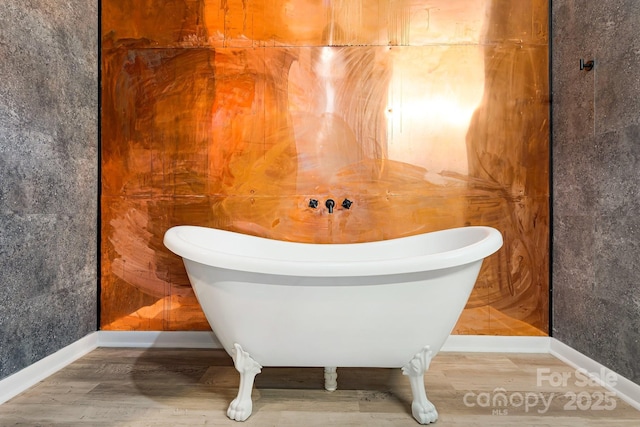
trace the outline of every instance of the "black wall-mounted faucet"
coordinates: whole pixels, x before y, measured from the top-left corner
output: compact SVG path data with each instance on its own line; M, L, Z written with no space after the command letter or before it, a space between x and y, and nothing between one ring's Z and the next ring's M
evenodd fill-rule
M309 202L308 207L312 208L314 209L318 207L318 200L314 199L310 199Z
M328 199L325 203L326 208L327 206L328 211L330 214L334 212L333 211L335 206L335 201L332 199Z
M341 206L345 209L350 209L351 206L353 202L348 199L345 198L342 203Z

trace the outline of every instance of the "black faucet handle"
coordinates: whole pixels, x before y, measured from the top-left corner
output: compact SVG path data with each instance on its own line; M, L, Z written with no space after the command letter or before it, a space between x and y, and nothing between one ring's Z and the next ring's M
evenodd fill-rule
M350 209L350 208L353 203L352 201L348 199L344 199L341 206L345 209Z
M325 203L325 205L327 208L329 213L333 213L333 210L335 205L335 201L332 199L327 199Z
M318 200L314 199L310 199L309 202L308 207L312 208L314 209L318 207Z

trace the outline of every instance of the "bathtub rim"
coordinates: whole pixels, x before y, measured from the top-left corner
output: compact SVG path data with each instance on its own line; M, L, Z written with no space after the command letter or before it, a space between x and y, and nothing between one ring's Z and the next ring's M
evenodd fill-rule
M260 257L232 254L199 245L184 238L183 234L191 232L216 234L230 238L240 235L242 239L257 239L261 241L275 241L267 238L207 227L188 225L182 225L169 228L164 235L164 245L178 256L206 265L227 269L262 274L273 274L285 276L314 277L340 277L369 276L411 273L443 269L463 265L483 259L498 251L504 245L501 233L496 228L485 226L475 226L459 227L374 242L334 244L333 243L321 244L278 241L296 247L302 248L308 245L313 245L327 247L338 246L356 249L358 245L370 243L389 242L400 244L406 239L415 239L417 235L426 238L438 238L443 240L466 231L475 232L481 237L470 244L450 250L428 254L399 258L364 260L340 260L294 261L269 257Z

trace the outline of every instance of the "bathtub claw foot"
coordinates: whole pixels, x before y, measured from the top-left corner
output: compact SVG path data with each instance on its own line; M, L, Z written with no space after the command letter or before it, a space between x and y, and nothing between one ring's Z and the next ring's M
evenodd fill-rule
M337 389L337 368L333 367L325 367L324 370L325 386L325 390L332 392Z
M412 414L415 419L422 425L429 424L436 422L438 418L438 413L434 406L431 402L427 400L426 405L420 404L414 401L412 404Z
M232 356L236 370L240 373L240 383L237 397L231 403L227 411L227 415L230 419L238 421L244 421L252 414L252 405L251 394L255 377L259 373L261 372L262 366L252 359L248 353L238 344L234 344L234 350Z
M438 415L436 408L427 398L424 383L424 374L427 370L430 364L432 357L432 352L427 345L408 362L402 369L403 374L408 376L410 383L413 397L413 401L411 407L413 417L421 424L429 424L437 421Z
M228 408L227 413L228 418L237 421L244 421L251 415L252 409L252 403L250 399L246 401L241 401L237 398L233 400Z

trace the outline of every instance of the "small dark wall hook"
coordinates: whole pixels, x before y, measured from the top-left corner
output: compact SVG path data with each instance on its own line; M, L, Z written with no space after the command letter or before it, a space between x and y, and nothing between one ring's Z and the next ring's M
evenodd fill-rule
M595 61L593 60L586 61L586 62L582 59L580 59L580 70L583 70L590 71L594 68L595 64Z

